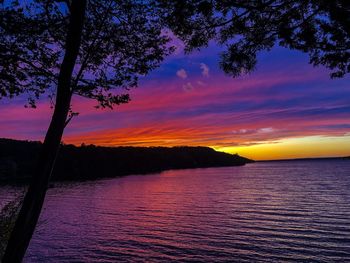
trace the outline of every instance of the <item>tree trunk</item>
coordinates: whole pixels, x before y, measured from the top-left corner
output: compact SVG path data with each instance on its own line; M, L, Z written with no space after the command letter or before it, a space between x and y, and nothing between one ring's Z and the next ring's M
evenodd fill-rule
M2 262L5 263L16 263L22 261L34 231L42 208L49 182L59 148L70 106L72 93L71 88L72 73L78 56L81 40L82 31L87 4L87 0L73 0L70 9L70 18L66 42L64 59L61 65L58 81L55 109L47 132L37 164L34 176L30 184L14 227L9 240Z

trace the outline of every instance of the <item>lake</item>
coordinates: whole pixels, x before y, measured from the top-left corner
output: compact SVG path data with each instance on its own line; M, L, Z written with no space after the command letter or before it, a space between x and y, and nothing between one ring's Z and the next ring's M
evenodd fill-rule
M132 176L79 183L59 183L49 190L40 221L29 248L25 262L236 262L350 262L350 161L342 160L330 160L326 161L301 161L259 162L240 167L177 170L167 171L159 174ZM0 198L5 196L9 189L4 187L0 191Z

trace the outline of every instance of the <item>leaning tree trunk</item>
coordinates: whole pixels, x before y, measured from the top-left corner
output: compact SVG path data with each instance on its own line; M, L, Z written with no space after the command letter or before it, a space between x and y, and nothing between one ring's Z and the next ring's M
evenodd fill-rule
M69 23L65 49L65 54L59 74L55 108L48 131L47 131L35 172L25 197L15 225L10 237L2 262L5 263L12 263L21 262L24 256L36 226L42 207L45 197L48 185L60 144L68 114L72 95L71 88L71 81L73 71L79 51L81 40L82 31L87 4L87 0L73 0L70 9L70 19Z

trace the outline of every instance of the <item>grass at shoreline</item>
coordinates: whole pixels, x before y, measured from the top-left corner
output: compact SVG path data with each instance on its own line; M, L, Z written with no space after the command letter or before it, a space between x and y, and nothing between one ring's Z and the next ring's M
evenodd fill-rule
M8 240L9 237L14 225L16 219L23 200L23 194L19 196L18 196L3 207L0 212L0 262L2 258L5 251Z

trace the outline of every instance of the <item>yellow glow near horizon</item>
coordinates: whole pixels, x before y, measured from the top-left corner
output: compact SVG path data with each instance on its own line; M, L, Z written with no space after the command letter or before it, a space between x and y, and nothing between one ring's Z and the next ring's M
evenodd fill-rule
M256 160L265 160L284 159L299 158L322 157L333 157L350 156L350 135L345 136L333 137L312 136L299 138L291 138L249 146L225 147L214 147L216 150L231 153L237 153L242 156Z

